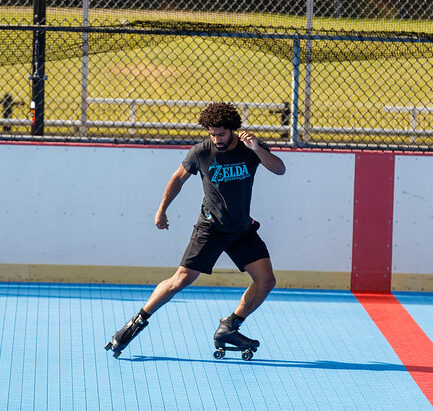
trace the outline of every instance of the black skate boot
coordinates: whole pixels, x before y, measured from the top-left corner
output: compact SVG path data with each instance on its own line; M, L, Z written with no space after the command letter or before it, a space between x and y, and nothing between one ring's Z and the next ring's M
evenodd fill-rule
M214 337L214 342L217 349L214 353L214 358L219 359L224 357L226 351L242 351L242 359L248 361L253 357L253 352L256 352L260 344L258 340L253 340L243 335L238 331L241 324L241 320L234 320L230 317L226 317L220 320L220 326L216 331ZM230 344L234 346L226 347L226 344Z
M134 316L118 331L112 336L112 341L107 343L105 347L107 351L111 349L114 352L113 357L118 358L122 352L133 339L148 325L148 321L143 319L140 313Z

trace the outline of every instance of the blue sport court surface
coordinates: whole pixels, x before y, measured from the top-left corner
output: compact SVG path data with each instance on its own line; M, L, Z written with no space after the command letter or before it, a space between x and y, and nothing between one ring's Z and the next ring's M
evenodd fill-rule
M239 352L227 352L226 357L219 360L213 358L213 334L219 323L219 318L231 314L244 290L235 288L188 287L151 317L150 324L130 345L117 360L103 348L114 333L139 310L154 286L12 283L0 283L0 410L104 410L392 410L432 410L431 397L422 390L367 312L350 291L274 290L262 306L250 316L241 328L241 332L260 341L261 345L251 361L243 361ZM433 339L433 293L393 293L429 338ZM431 380L433 368L422 363L410 365L421 370ZM424 355L433 357L432 351Z

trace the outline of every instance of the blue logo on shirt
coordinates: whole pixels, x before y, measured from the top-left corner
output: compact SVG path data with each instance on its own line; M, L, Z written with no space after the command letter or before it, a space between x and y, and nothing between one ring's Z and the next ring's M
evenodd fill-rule
M236 180L243 180L250 177L250 174L245 163L245 162L230 164L220 165L216 160L216 158L214 158L213 162L208 169L209 171L214 170L211 181L218 185L220 182L224 182Z

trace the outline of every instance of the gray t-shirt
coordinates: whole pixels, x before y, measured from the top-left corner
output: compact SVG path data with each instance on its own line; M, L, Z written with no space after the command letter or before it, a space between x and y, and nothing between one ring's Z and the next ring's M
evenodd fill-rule
M246 230L251 224L250 207L254 178L260 159L254 151L248 148L240 141L232 150L225 152L218 151L213 142L209 139L197 144L190 149L182 164L188 173L195 175L199 172L202 179L204 195L199 221L210 221L219 231L230 232ZM262 147L269 151L268 147L264 142L260 141Z

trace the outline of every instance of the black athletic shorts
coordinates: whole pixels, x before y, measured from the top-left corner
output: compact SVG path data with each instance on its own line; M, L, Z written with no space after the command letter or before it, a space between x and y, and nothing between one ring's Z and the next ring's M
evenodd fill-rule
M245 271L245 266L263 258L269 258L269 253L265 244L258 234L257 231L260 226L258 222L254 221L247 230L239 232L230 233L219 231L209 222L200 222L195 225L188 245L181 261L180 265L204 273L211 274L214 266L220 255L225 251L236 265L240 271Z

